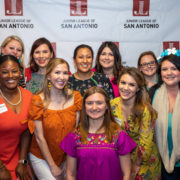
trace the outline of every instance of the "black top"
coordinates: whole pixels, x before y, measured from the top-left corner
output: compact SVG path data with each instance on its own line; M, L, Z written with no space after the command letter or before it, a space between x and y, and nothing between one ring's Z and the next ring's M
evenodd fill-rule
M75 78L74 74L69 77L68 87L72 89L80 92L83 97L84 95L85 90L91 87L96 86L103 88L107 93L108 94L110 99L112 99L114 98L114 94L112 86L108 77L104 74L99 73L95 72L94 71L94 75L89 79L85 80L80 80L76 78Z

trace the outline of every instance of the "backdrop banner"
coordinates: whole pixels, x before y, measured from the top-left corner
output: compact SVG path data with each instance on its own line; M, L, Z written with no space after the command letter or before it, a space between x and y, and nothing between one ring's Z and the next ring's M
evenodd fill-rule
M141 52L151 50L158 56L159 56L163 49L174 47L179 48L180 36L180 0L98 0L17 0L0 0L0 45L8 35L17 35L22 39L25 45L25 64L28 66L29 53L33 42L38 38L45 37L51 41L53 46L56 51L56 56L63 58L69 62L71 70L71 72L74 72L73 58L73 52L76 46L82 44L87 44L92 46L96 57L96 55L98 48L103 41L113 41L118 45L123 61L123 65L136 66L138 57Z

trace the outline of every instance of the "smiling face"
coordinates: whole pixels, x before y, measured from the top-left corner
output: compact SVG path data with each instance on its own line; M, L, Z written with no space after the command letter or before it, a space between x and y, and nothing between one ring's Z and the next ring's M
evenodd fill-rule
M91 71L93 59L92 54L90 50L91 49L86 48L82 48L78 50L76 57L74 60L75 64L76 64L77 70L78 72L82 72L85 73Z
M121 76L119 84L119 89L120 95L122 99L123 100L128 101L132 101L130 100L134 101L136 96L136 93L139 89L137 84L135 80L132 76L128 74L125 74Z
M21 42L19 42L16 40L12 40L4 47L2 47L2 53L5 55L12 55L14 56L18 59L20 59L22 55L23 51L22 53L22 47L20 43Z
M11 60L8 60L6 61L0 65L0 80L1 88L6 89L12 89L17 88L21 72L20 71L19 67L17 63Z
M103 117L104 119L104 115L106 111L107 107L106 103L105 98L102 94L99 93L95 93L91 95L86 98L85 103L85 107L87 115L89 116L89 120L102 120Z
M167 60L166 59L163 63L162 61L161 70L161 75L162 79L167 86L178 86L178 85L180 81L180 72L174 64Z
M60 89L58 90L63 90L69 78L69 72L68 67L66 63L62 63L64 64L60 64L55 67L50 74L48 78L49 81L50 79L51 84L51 88Z
M53 54L51 53L49 48L47 44L42 44L34 50L33 57L35 61L35 62L39 67L40 68L45 68L47 65L50 59L52 58Z
M99 62L101 66L105 69L108 69L111 68L109 69L113 68L114 64L114 57L113 53L109 47L105 47L102 51L99 57Z
M154 75L156 74L157 66L156 62L152 55L145 55L141 58L140 65L140 70L145 76L149 76L149 77Z

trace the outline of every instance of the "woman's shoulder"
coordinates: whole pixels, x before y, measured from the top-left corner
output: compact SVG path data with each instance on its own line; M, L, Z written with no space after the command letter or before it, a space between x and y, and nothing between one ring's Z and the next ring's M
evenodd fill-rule
M120 104L121 98L119 97L117 97L115 98L111 100L110 99L110 103L111 105Z
M30 67L29 67L25 69L25 78L26 84L32 77L32 72Z
M41 94L36 94L32 96L32 102L36 103L44 105L43 104L43 95Z

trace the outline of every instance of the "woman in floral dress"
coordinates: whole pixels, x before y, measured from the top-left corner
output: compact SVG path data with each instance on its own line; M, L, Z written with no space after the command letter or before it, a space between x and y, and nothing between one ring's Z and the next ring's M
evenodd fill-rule
M127 68L121 72L119 78L119 87L120 97L115 98L111 101L111 105L113 110L113 113L117 121L121 126L130 136L137 144L136 148L131 154L132 165L133 164L131 173L132 179L141 180L151 180L160 179L161 169L161 164L159 156L156 145L154 141L154 129L155 121L157 117L157 113L152 107L149 102L149 97L147 93L146 87L145 80L142 74L135 68Z
M93 52L92 48L88 45L84 44L77 46L74 51L74 57L73 55L74 61L74 63L76 67L77 71L69 77L69 84L68 82L69 88L80 92L82 96L84 96L85 90L93 86L97 86L103 88L108 94L111 100L112 99L114 98L114 94L112 86L110 81L108 77L104 74L99 73L91 71L92 66L93 62Z

